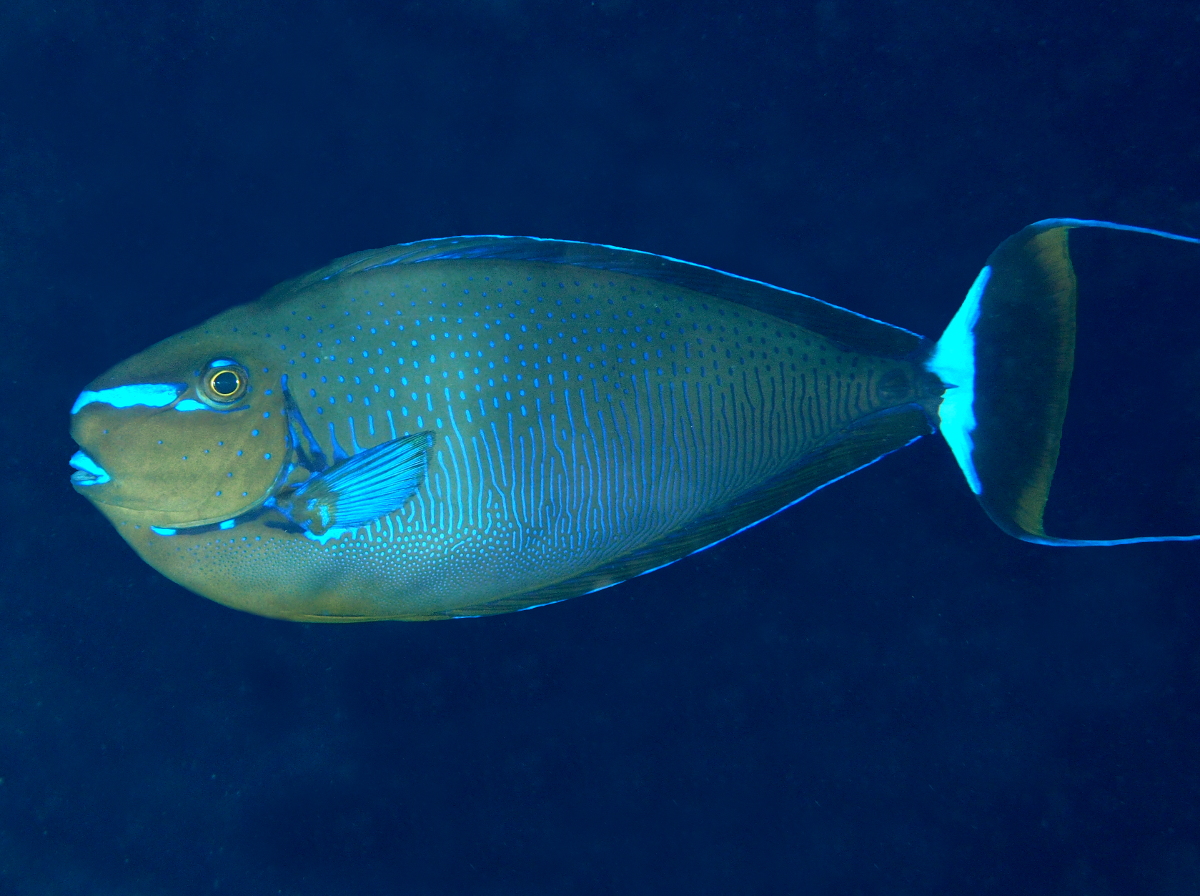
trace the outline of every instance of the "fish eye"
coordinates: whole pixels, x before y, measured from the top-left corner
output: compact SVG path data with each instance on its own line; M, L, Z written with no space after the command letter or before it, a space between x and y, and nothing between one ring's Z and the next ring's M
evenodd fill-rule
M238 400L247 392L249 384L248 371L240 365L227 361L215 361L209 364L201 379L201 390L204 396L213 402L227 404Z

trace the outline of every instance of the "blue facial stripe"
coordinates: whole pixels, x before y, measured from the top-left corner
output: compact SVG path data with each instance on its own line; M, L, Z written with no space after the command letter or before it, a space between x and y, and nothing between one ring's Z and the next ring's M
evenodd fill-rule
M151 531L158 535L166 537L176 535L178 530L172 528L168 528L155 526L150 526Z
M212 368L217 368L236 365L235 361L224 359L218 359L210 362L209 367Z
M974 411L975 361L975 340L974 329L980 314L981 300L991 275L991 266L986 266L979 274L959 309L936 344L935 352L925 366L947 386L938 413L941 431L974 493L982 494L982 486L972 460L973 444L972 434L976 426Z
M75 414L88 404L95 402L105 403L117 408L126 408L135 406L164 407L175 401L188 387L183 384L132 384L96 391L85 390L78 397L70 413Z

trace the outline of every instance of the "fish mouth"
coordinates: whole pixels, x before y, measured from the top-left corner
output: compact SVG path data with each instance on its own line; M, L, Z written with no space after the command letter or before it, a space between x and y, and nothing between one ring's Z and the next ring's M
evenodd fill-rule
M86 487L103 484L111 481L111 476L84 451L79 449L70 459L69 463L76 471L70 477L72 484L79 487Z

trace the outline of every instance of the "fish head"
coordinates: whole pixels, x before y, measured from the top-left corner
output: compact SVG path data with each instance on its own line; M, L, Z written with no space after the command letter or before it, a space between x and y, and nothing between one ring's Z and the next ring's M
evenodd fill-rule
M272 374L254 343L204 325L166 340L122 362L89 384L72 407L71 435L81 449L71 458L73 486L112 519L169 529L209 525L230 520L261 505L287 475L291 452L285 393L279 376Z

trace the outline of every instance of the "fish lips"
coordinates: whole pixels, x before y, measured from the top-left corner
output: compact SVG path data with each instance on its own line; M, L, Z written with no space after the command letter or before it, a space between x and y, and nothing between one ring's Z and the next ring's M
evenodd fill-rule
M82 495L85 490L111 481L111 475L84 451L80 448L70 459L69 464L76 470L71 476L71 483Z

